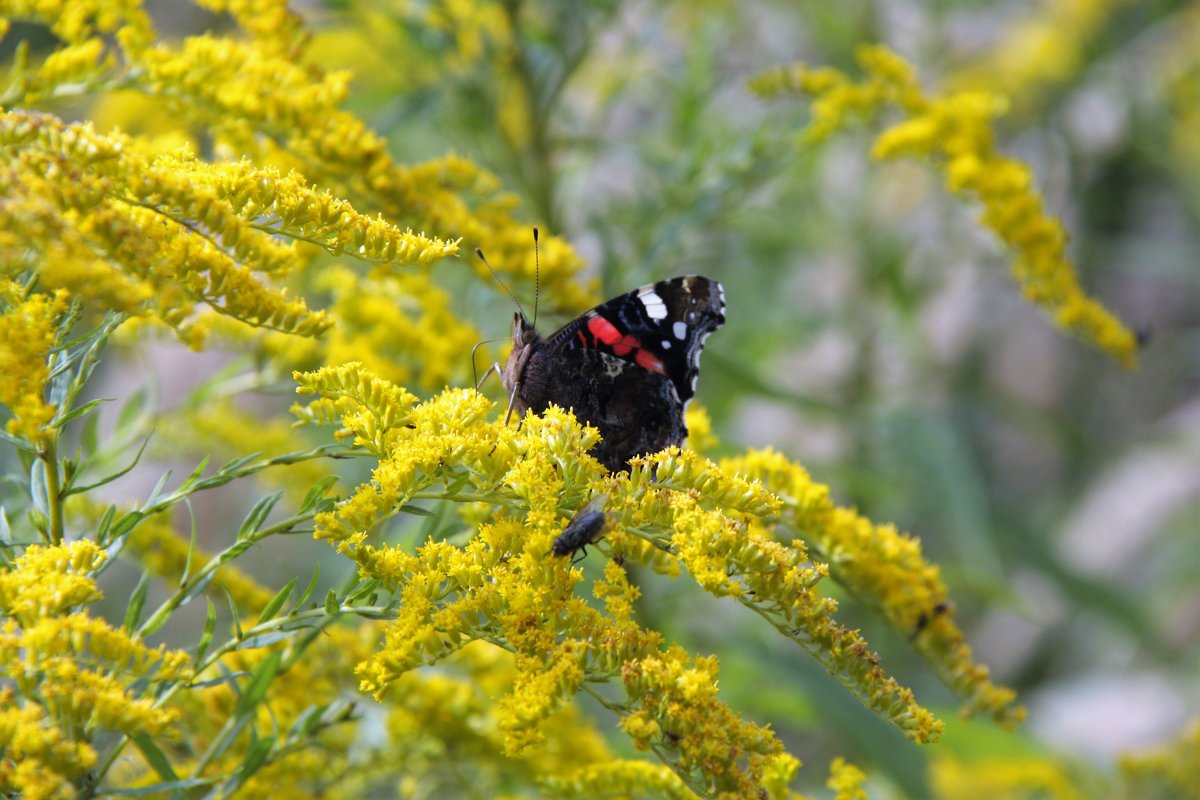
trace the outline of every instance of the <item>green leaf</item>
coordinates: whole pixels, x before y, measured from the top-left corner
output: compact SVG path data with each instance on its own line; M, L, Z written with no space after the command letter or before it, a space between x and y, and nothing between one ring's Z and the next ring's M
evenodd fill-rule
M87 414L102 403L111 402L116 398L97 398L74 408L65 414L61 414L51 421L50 426L57 429L61 429L70 422Z
M283 491L278 491L260 499L251 510L243 522L237 536L238 540L247 538L257 531L283 495Z
M356 589L347 596L345 601L347 605L351 605L374 592L378 588L379 584L378 579L372 578L362 582Z
M126 797L151 796L161 796L170 792L177 792L211 785L220 779L220 776L203 778L190 778L133 788L124 788L106 787L102 790L104 795L112 795Z
M336 593L331 589L328 593L325 600L324 607L325 612L331 616L336 616L340 614L340 605Z
M417 516L432 518L436 519L438 515L426 509L417 506L407 505L403 505L396 509L400 512Z
M200 479L207 468L210 458L206 455L193 470L185 481L180 486L176 491L179 492L185 492L193 486Z
M142 509L152 509L156 504L167 482L172 474L172 470L168 469L160 478L154 487L148 498L142 505Z
M205 654L212 641L215 632L216 622L216 614L215 607L211 599L206 598L207 608L204 627L200 638L197 643L194 658L194 662L198 667L202 662Z
M233 712L234 717L243 717L249 715L265 698L271 684L275 679L282 657L282 653L276 651L271 653L252 671L250 679L238 699Z
M116 504L110 504L107 508L97 524L96 535L96 541L99 546L106 547L108 543L110 530L116 511Z
M232 621L235 631L237 639L242 639L244 635L240 620L240 615L236 602L226 586L221 586L224 592L231 612Z
M180 586L186 585L191 575L193 559L196 551L198 534L196 521L194 511L188 502L187 507L189 511L190 519L190 531L189 546L183 570L180 579Z
M114 542L128 534L145 516L141 511L130 511L121 516L112 527L109 542Z
M49 517L49 501L46 477L46 463L39 457L33 461L30 470L30 493L35 509L45 517Z
M260 624L274 617L287 600L297 583L297 579L293 578L270 600L262 610L258 618L258 623Z
M309 583L304 591L298 599L293 607L293 612L300 609L303 604L307 601L314 591L317 585L319 577L319 562L314 563L314 571Z
M129 632L133 632L136 628L145 604L151 579L149 572L144 572L131 594L131 598L126 610L122 627Z
M169 761L149 736L143 733L132 737L134 743L142 753L146 760L163 780L173 782L179 780Z
M314 508L324 497L328 491L337 481L337 476L330 475L323 478L316 482L308 491L298 513L303 514Z
M86 486L69 488L63 496L86 492L104 485L113 481L125 475L135 468L139 462L150 439L149 434L143 442L133 460L130 464L117 472L113 473L102 479Z
M241 640L234 649L239 650L246 650L262 648L270 645L293 637L298 633L300 629L290 630L277 630L249 636Z
M36 450L28 441L13 436L6 431L3 426L0 426L0 439L7 442L25 453L32 455L36 455Z

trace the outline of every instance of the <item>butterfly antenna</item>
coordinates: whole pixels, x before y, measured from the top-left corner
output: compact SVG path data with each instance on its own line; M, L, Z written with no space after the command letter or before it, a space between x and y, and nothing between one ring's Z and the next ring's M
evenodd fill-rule
M474 252L480 260L486 265L493 277L506 293L513 301L520 311L523 316L526 316L523 307L510 288L500 277L492 267L486 258L482 250L477 247ZM536 294L535 296L535 316L536 314Z
M533 226L533 234L535 261L535 302L533 324L536 328L538 304L540 292L540 274L539 251L538 243L539 239L539 231L537 226Z

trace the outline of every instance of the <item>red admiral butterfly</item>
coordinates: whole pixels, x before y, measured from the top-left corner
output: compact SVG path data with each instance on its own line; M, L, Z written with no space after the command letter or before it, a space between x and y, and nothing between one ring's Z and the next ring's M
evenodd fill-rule
M603 439L591 452L610 472L626 469L629 458L683 443L687 435L683 411L695 392L701 351L708 336L725 322L723 289L720 283L696 274L664 280L616 297L584 313L546 338L541 337L521 309L513 317L513 350L500 375L510 398L509 411L523 415L528 408L539 414L551 403L573 412L578 420L598 428ZM475 253L487 264L480 250Z

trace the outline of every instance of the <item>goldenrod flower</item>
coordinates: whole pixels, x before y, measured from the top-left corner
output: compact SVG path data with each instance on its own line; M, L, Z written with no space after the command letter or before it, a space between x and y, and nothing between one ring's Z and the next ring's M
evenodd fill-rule
M1200 721L1192 720L1183 729L1177 737L1160 747L1140 752L1127 753L1120 758L1120 769L1126 789L1125 797L1194 797L1200 784Z
M890 107L899 108L905 118L879 135L872 150L873 157L929 156L945 173L949 190L979 201L985 207L981 219L1015 254L1013 274L1027 299L1050 314L1056 325L1103 350L1127 367L1136 365L1137 337L1100 304L1085 294L1066 254L1067 233L1059 220L1048 216L1028 165L1003 155L996 146L991 125L993 118L1005 110L1005 99L990 92L961 92L931 96L923 93L910 65L881 45L859 48L858 59L868 76L859 84L830 68L812 69L803 65L773 70L753 80L753 89L767 96L796 91L814 95L813 122L807 133L814 138L827 137L856 117L871 116Z
M91 574L102 565L105 555L94 543L83 540L64 545L29 547L0 578L0 610L9 620L0 627L0 674L13 686L0 692L0 789L21 789L27 796L60 797L70 781L95 763L96 755L89 743L98 729L113 731L131 736L148 735L160 738L173 736L179 715L173 710L160 708L146 687L189 680L192 660L185 652L148 647L121 630L78 609L101 598Z
M46 391L50 373L49 355L58 338L57 318L67 309L68 293L61 290L51 294L37 292L26 295L15 282L0 278L0 376L0 403L8 408L13 416L5 425L7 432L41 447L54 439L56 433L49 426L59 409L47 402Z
M1042 797L1051 800L1081 800L1086 796L1076 787L1077 781L1066 767L1047 757L989 758L967 762L945 757L934 760L932 767L932 782L934 791L939 800L966 800L980 796L999 797Z
M0 253L12 254L8 262L36 271L44 284L69 288L82 298L132 313L146 305L164 322L186 334L196 302L251 325L316 336L332 324L323 312L311 312L303 301L267 284L266 279L281 279L300 268L305 261L295 242L304 242L367 261L426 264L456 252L457 244L401 230L377 217L360 214L345 201L311 188L300 176L252 166L248 162L209 164L184 151L153 155L125 136L96 134L87 124L68 125L46 115L14 111L0 113L0 140L5 146L0 182L7 178L17 197L0 208L0 219L12 233L0 240Z
M866 780L866 775L861 769L847 762L842 757L836 757L830 765L830 776L826 784L827 787L835 792L835 800L867 800L867 793L862 787Z
M771 533L781 518L799 535L825 536L799 516L820 510L833 519L813 518L813 522L837 529L839 509L828 504L828 489L799 485L797 468L770 454L720 466L677 447L634 460L628 473L609 475L587 453L598 435L553 406L542 416L527 415L516 431L488 418L491 404L472 391L449 390L424 403L356 364L296 375L301 391L320 395L299 416L315 422L336 422L380 460L370 480L317 522L317 533L357 561L361 573L402 600L380 650L359 666L362 688L381 697L411 669L440 662L478 639L500 643L516 654L520 677L499 705L507 751L523 753L543 742L542 723L585 686L623 676L628 701L621 704L622 727L635 741L659 751L689 785L740 791L758 785L786 786L794 771L771 734L738 719L716 698L716 662L664 647L659 634L639 628L631 611L636 592L619 560L638 562L670 576L685 571L712 594L737 598L814 656L872 708L917 741L935 740L942 725L884 672L862 638L832 619L836 604L816 590L830 568L812 559L799 539L783 545ZM468 504L485 502L494 510L464 546L431 539L412 553L372 542L374 529L421 497L465 501L464 519L476 519ZM611 531L601 546L614 554L592 592L605 603L603 613L576 599L568 589L582 577L567 561L550 556L552 541L591 492L606 494ZM786 476L775 495L757 477ZM904 563L894 567L896 583L913 580Z

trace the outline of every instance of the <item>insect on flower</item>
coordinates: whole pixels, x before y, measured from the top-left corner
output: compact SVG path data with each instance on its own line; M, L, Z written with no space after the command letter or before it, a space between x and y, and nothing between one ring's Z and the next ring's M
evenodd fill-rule
M696 391L701 351L708 336L725 322L724 290L719 282L699 275L686 275L646 285L594 307L545 338L536 332L536 296L532 323L518 304L513 325L513 350L503 369L496 363L483 377L497 370L509 395L509 413L542 412L551 404L572 410L579 421L598 428L603 439L591 452L610 471L626 470L631 457L659 451L670 445L682 445L688 435L683 412ZM475 253L487 264L481 250ZM533 229L536 253L537 230Z
M552 543L551 553L556 556L565 556L576 551L581 551L573 562L587 556L586 546L603 538L607 517L603 509L609 498L605 495L600 495L579 509L563 531Z

